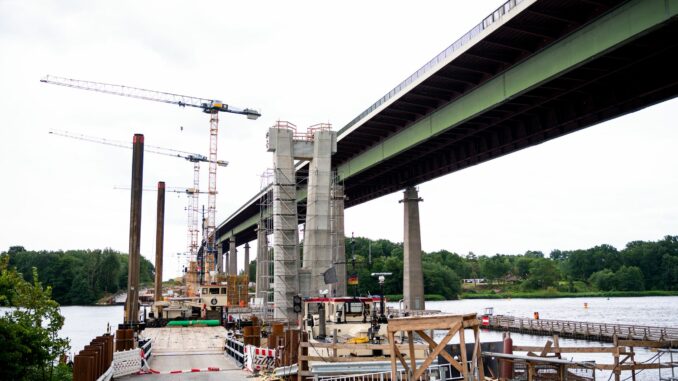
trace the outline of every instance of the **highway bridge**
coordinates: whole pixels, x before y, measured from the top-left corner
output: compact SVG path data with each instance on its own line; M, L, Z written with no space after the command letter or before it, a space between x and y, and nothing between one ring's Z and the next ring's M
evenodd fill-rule
M603 122L675 97L678 93L678 0L512 0L507 2L338 131L338 149L331 162L345 188L347 208L421 183ZM255 239L262 197L271 190L264 188L217 227L217 241L234 240L239 245ZM297 172L300 201L305 198L305 167L300 165ZM298 203L303 216L304 202Z

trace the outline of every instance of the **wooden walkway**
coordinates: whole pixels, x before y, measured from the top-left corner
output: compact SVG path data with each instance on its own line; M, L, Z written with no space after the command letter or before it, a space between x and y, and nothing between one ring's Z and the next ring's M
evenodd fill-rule
M483 321L481 328L487 328L493 330L505 331L541 335L558 335L562 337L608 342L616 340L632 340L652 342L653 346L658 343L670 348L678 348L678 328L673 328L635 325L573 321L523 318L503 315L489 316L489 322Z

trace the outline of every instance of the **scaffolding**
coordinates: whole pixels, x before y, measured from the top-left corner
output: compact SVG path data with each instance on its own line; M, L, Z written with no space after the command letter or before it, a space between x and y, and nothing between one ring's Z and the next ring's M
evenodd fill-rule
M337 282L331 286L331 296L347 296L346 279L346 265L345 244L344 221L344 186L337 175L336 171L333 171L332 176L330 201L330 226L331 230L330 234L331 240L332 265L335 269Z
M257 256L255 301L253 309L262 321L270 321L273 317L270 313L269 307L273 302L273 249L270 244L273 233L273 219L271 213L273 209L273 191L272 187L274 179L274 173L272 169L267 169L261 176L261 191L264 192L259 205L259 222L257 230Z

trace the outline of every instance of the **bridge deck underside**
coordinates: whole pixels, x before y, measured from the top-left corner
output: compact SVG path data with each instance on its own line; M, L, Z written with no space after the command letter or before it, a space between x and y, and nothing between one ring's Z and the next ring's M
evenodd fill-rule
M533 86L458 123L391 156L380 159L358 171L353 171L352 161L411 128L437 112L455 104L463 104L464 99L514 68L519 66L623 7L624 2L613 0L539 0L501 23L498 28L470 46L451 61L405 92L373 115L359 118L339 131L338 149L332 160L334 169L338 167L347 198L345 206L350 207L379 197L567 134L675 97L678 93L678 38L676 17L642 35L592 57L562 73ZM219 227L218 236L236 234L237 243L255 239L254 225L259 216L259 202L252 201ZM307 168L303 167L297 171L298 186L304 187ZM351 168L348 175L340 173L342 166ZM299 202L300 216L304 215L304 202Z
M435 178L549 140L675 97L678 93L678 55L677 24L675 20L669 24L634 41L594 59L560 76L473 118L425 142L399 154L397 158L384 161L346 181L347 206L355 205Z

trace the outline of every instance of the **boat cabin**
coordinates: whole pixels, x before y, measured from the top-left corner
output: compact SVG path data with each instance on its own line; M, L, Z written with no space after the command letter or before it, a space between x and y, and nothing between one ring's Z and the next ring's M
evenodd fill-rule
M198 303L206 305L208 307L224 306L228 305L228 288L226 284L222 285L201 285L199 288L199 296Z
M313 315L319 314L324 309L325 321L338 324L349 323L365 323L369 322L374 311L380 314L379 307L380 297L317 297L315 298L308 298L303 301L304 305L303 311L305 318L310 313Z

